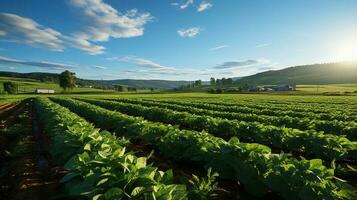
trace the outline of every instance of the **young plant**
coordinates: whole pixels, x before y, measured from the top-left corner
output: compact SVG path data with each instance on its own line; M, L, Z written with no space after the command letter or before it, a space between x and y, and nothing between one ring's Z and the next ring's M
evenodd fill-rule
M217 196L215 193L217 186L216 178L220 175L216 172L212 173L212 168L209 168L206 177L200 178L196 175L192 175L192 179L188 180L189 186L189 194L188 194L190 199L195 199L206 200L211 199Z

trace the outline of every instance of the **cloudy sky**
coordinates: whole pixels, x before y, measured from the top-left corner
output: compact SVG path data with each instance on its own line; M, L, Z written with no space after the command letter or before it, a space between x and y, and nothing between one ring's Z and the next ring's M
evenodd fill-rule
M119 79L124 78L147 79L188 80L228 77L244 76L267 70L279 69L295 65L331 62L357 59L357 0L351 0L264 0L89 0L65 0L61 1L35 0L1 0L0 5L0 70L5 71L30 72L36 71L47 72L60 72L66 69L77 72L78 77L92 79Z

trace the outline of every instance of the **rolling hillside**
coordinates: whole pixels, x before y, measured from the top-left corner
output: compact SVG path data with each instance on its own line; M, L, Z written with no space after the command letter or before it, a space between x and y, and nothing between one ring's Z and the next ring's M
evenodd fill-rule
M269 85L286 84L309 85L341 84L350 84L357 83L357 61L353 62L346 62L323 64L308 65L291 67L280 70L272 71L268 71L245 77L233 78L235 81L235 85L251 84L258 85ZM189 81L150 80L123 79L115 80L97 80L77 79L77 84L83 86L96 86L100 88L103 86L111 87L114 85L121 85L143 89L154 88L163 90L176 88L182 85L186 85L190 83ZM50 73L41 73L37 72L31 73L3 72L0 71L0 77L20 78L24 80L36 80L40 82L53 83L58 83L58 74Z
M6 77L1 77L0 75L0 93L4 92L3 91L3 82L13 82L17 84L18 86L18 93L32 93L34 92L36 88L46 88L53 89L56 93L60 93L64 90L57 84L53 82L44 81L40 81L35 79L22 78ZM97 93L110 92L108 91L104 91L99 89L84 87L80 87L82 88L73 88L72 92L75 93Z
M178 81L158 80L144 80L126 79L122 79L120 80L111 80L103 81L101 82L105 84L116 85L124 85L132 87L141 88L148 88L167 89L172 89L178 87L182 85L185 85L191 83L188 81Z
M143 89L153 88L158 89L171 89L184 85L191 83L188 81L179 81L157 80L138 80L130 79L108 80L91 80L77 78L77 84L83 86L97 86L99 87L103 85L121 85ZM0 77L6 77L17 78L37 80L42 82L46 82L59 83L58 74L50 73L32 72L34 73L24 73L10 72L0 71Z
M305 84L307 85L338 84L357 83L357 61L353 62L345 62L324 64L320 64L310 65L291 67L280 70L272 71L268 71L260 73L250 76L244 77L236 81L236 84L240 85L245 84L268 85L285 84Z

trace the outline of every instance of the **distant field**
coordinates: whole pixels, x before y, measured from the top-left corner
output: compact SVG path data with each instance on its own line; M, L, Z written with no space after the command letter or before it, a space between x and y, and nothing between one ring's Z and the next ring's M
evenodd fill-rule
M0 77L0 91L3 91L3 84L1 83L9 81L17 83L19 86L19 93L32 93L34 92L36 88L47 88L55 90L55 93L59 93L63 91L63 89L57 84L50 82L42 82L32 79L13 78L11 77ZM92 88L74 88L72 92L79 93L88 93L99 92L97 93L103 92L103 90ZM107 92L109 91L104 91Z
M338 93L353 92L357 91L357 84L333 84L329 85L298 85L297 87L297 91L301 92L318 93Z

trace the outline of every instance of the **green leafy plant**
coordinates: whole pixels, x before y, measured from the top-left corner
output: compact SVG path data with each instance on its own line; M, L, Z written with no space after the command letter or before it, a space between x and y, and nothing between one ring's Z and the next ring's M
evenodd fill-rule
M22 124L14 124L13 126L4 128L0 130L0 135L7 137L15 137L24 132L24 128Z
M269 190L279 193L285 198L290 199L310 199L310 197L317 199L356 199L356 192L348 185L338 180L334 179L334 170L328 168L318 159L309 160L292 158L288 153L274 154L269 147L254 143L241 143L238 139L234 139L228 142L219 137L215 137L207 132L201 132L186 130L179 130L178 128L163 124L146 121L142 118L138 117L129 116L119 112L112 111L87 103L76 100L65 98L50 98L54 101L66 107L100 127L109 130L116 130L116 135L124 135L130 139L138 138L155 147L164 156L176 160L183 160L196 162L204 166L210 167L219 174L219 178L240 181L247 191L257 196L262 196ZM351 195L346 197L345 193ZM282 185L287 187L280 187Z
M217 193L216 195L215 192L217 185L216 178L220 175L217 173L212 173L212 169L210 167L207 172L207 176L202 178L200 178L196 175L192 175L192 179L188 180L189 184L189 194L190 199L195 199L208 200L217 197Z
M49 134L51 141L51 154L54 160L65 167L68 171L61 181L65 186L65 194L70 198L115 199L165 199L182 200L187 199L187 193L185 185L173 183L172 172L164 172L146 163L147 157L137 157L131 152L126 151L126 146L130 142L122 138L118 138L112 134L106 131L101 132L92 125L67 109L55 104L44 98L35 98L35 107L41 124L43 125L45 133Z
M129 115L139 116L151 121L167 123L175 125L179 125L181 129L189 129L199 131L205 130L214 135L225 139L229 139L233 136L239 137L243 142L255 142L267 145L286 151L293 151L301 153L306 156L314 156L328 160L339 160L350 159L355 160L357 158L354 154L350 153L356 151L357 147L345 137L328 134L311 130L307 131L258 123L255 117L248 119L252 122L222 119L225 118L235 118L228 115L234 115L228 112L222 113L223 112L212 111L177 105L167 104L128 99L122 99L115 101L98 100L88 99L80 99L80 100L109 109L113 109ZM192 115L190 112L197 113Z

